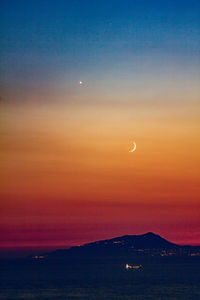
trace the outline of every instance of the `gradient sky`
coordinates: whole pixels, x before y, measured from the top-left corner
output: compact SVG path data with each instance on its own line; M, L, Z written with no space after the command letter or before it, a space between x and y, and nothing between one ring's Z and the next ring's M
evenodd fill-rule
M200 1L161 1L141 0L75 1L3 1L0 15L1 29L1 135L1 208L0 212L1 246L7 247L75 245L90 241L126 234L137 234L152 231L174 242L185 244L200 244L200 184L200 117L200 79ZM137 151L129 153L133 141L137 142Z

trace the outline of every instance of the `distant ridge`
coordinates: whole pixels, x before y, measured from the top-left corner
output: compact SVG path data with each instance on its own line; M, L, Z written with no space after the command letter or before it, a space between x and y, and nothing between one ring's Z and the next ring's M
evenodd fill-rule
M110 239L84 244L82 247L97 247L101 246L106 247L110 246L119 247L130 247L138 249L140 248L142 249L163 248L168 248L179 247L179 246L175 244L170 242L158 235L151 232L149 232L144 234L138 235L126 235Z
M42 254L42 257L49 258L66 258L71 257L94 256L114 256L118 255L127 256L139 256L143 255L152 256L174 256L172 255L181 256L200 256L200 247L190 246L181 246L171 242L152 232L148 232L140 235L126 235L109 239L97 241L89 243L84 244L80 246L75 246L68 249L64 250L59 249L50 253Z

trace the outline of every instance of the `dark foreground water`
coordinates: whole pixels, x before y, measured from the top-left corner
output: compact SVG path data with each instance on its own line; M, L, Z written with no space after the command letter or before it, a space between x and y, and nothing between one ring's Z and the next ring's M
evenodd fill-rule
M105 299L166 300L196 300L200 299L200 258L196 257L180 258L171 258L167 257L157 258L147 258L127 259L126 258L103 258L71 259L63 261L48 261L8 260L0 261L0 300L42 300L87 299ZM144 269L136 271L125 270L125 263L142 264Z

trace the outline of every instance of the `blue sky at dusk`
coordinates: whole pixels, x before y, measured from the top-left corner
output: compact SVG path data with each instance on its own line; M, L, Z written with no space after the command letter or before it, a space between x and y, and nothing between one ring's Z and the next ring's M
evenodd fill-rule
M36 96L45 95L50 89L59 100L65 93L76 94L78 80L84 80L88 86L88 92L87 97L105 88L105 93L111 100L118 92L133 87L141 89L140 85L157 87L158 83L162 86L173 84L173 80L181 81L180 88L189 84L193 90L197 88L197 81L199 77L200 11L200 1L58 1L3 1L3 6L1 18L2 27L1 34L1 50L2 56L1 60L3 97L20 99L24 96L28 100L34 92Z
M150 231L157 233L176 243L200 244L199 235L200 155L200 101L200 1L105 0L35 1L1 1L0 24L1 58L0 62L1 76L1 108L2 125L0 131L1 143L0 152L2 159L0 185L1 197L1 208L2 246L74 245L89 241L127 234L139 234ZM134 141L137 145L137 150L131 153Z

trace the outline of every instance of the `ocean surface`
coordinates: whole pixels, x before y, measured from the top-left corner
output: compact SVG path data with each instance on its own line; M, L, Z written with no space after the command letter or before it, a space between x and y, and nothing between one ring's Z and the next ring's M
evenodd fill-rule
M128 258L124 257L87 257L83 258L74 258L62 260L28 259L0 259L0 299L5 300L48 300L93 299L112 299L155 300L196 300L200 299L200 257L187 257L183 258L165 257L161 257L157 258L153 257ZM141 264L144 268L137 270L125 270L125 263L134 264Z

